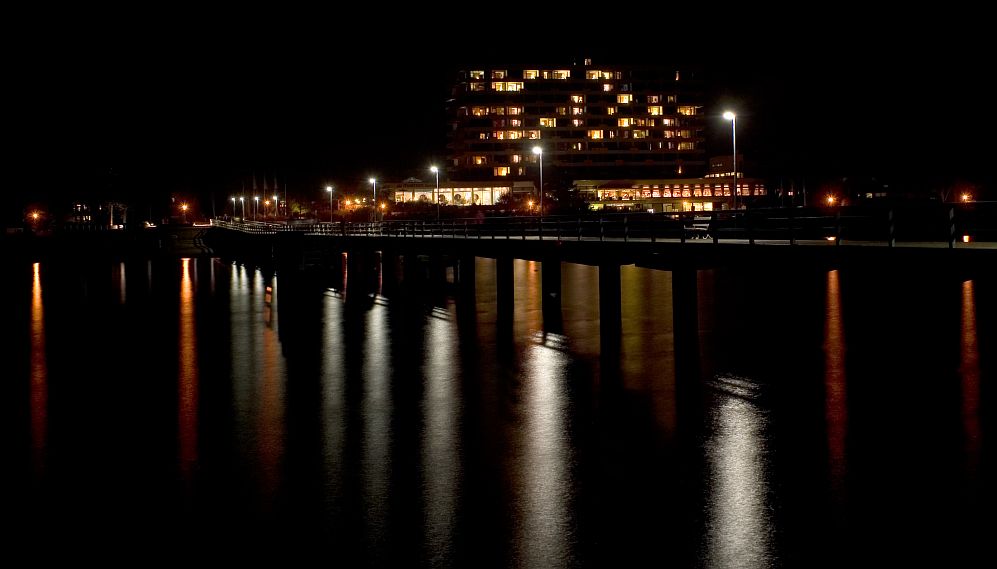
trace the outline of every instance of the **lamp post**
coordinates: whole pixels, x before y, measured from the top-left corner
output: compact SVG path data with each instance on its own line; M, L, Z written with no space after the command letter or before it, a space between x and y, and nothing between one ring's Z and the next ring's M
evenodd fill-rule
M723 118L731 121L732 125L733 162L732 163L733 180L732 189L732 209L736 209L737 205L737 176L736 153L736 114L730 110L723 113Z
M259 202L259 196L254 196L254 221L258 220L257 219L257 215Z
M186 224L186 212L189 206L185 203L180 204L180 208L182 212L182 223Z
M325 189L329 193L330 207L330 222L334 222L333 215L333 192L334 188L329 184Z
M543 197L544 193L543 186L543 149L539 146L535 146L531 151L539 157L539 182L540 186L539 190L540 194L539 207L541 216L543 216Z
M240 196L239 200L241 204L242 214L242 221L245 221L245 201L244 196Z
M440 216L439 191L439 171L438 167L434 165L435 166L431 166L430 171L435 174L436 178L435 200L437 207L437 219L439 222Z
M376 209L377 205L376 200L376 178L372 177L368 179L372 186L373 200L372 204L371 217L371 221L376 221Z
M234 219L236 215L236 207L235 205L236 199L234 196L230 198L233 204L232 218Z

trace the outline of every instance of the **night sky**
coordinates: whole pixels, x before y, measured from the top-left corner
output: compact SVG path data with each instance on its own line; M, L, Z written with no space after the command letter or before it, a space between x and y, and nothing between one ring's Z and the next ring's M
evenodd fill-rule
M730 152L730 124L718 117L726 107L738 110L738 145L756 174L770 181L874 178L884 183L921 188L963 182L975 184L982 197L997 199L990 137L996 123L989 108L993 67L982 15L910 13L854 23L852 13L788 13L770 21L758 14L738 18L741 44L731 50L732 28L712 14L696 12L657 26L672 13L628 15L629 25L610 30L605 19L570 22L551 16L544 30L511 21L484 27L479 16L462 16L460 8L431 14L401 13L385 23L376 6L368 15L317 14L61 13L57 16L32 14L10 20L14 35L7 38L6 177L17 198L4 201L5 218L17 217L30 202L112 194L121 199L160 203L171 195L196 196L205 208L212 193L220 204L255 173L287 184L290 194L319 193L327 182L346 189L373 175L386 181L428 175L425 167L445 157L446 105L453 70L463 62L541 60L555 64L590 57L594 63L658 63L698 68L708 87L707 153L712 155Z

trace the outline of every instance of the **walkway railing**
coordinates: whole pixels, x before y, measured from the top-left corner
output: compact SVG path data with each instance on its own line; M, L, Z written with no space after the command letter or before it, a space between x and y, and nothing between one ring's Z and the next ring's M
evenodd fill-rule
M627 214L489 217L444 219L385 220L372 222L347 222L287 223L212 221L214 226L256 234L273 234L290 231L333 236L444 239L500 239L576 241L709 242L737 241L752 244L797 244L803 242L825 242L836 245L847 241L894 246L899 242L913 242L953 247L960 242L997 241L997 204L973 204L969 207L947 204L943 207L896 209L838 208L820 209L762 209L704 212L631 213Z

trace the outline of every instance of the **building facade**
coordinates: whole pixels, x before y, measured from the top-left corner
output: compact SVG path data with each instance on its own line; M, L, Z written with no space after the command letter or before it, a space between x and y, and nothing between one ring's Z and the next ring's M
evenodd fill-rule
M536 185L531 181L498 180L494 181L450 181L440 184L438 191L435 182L426 182L416 179L409 179L399 183L386 183L383 190L389 194L396 203L421 202L432 204L439 202L440 205L479 205L490 206L500 203L503 196L508 194L515 197L530 196L536 194Z
M591 208L621 211L652 211L659 212L682 211L711 211L743 206L747 202L766 195L766 188L762 181L743 177L738 174L736 202L732 192L732 178L703 177L699 178L602 180L576 180L574 188L582 199L589 203Z
M592 64L591 60L584 60L582 65L494 65L469 68L459 71L450 103L449 178L464 180L540 180L540 158L532 149L541 146L545 189L553 183L565 187L580 179L657 178L705 174L703 95L699 82L689 73L671 68Z

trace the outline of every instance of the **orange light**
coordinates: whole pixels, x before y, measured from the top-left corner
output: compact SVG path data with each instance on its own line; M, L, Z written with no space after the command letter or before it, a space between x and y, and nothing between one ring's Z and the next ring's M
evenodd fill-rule
M971 240L971 239L969 235L963 235L962 237L962 241L965 243L969 243Z
M971 197L970 194L966 193L964 194L962 194L961 198L963 202L967 202L970 201Z
M834 196L828 196L826 199L828 205L832 205L835 203L835 199Z
M269 206L270 204L270 200L264 200L264 204L265 206Z
M386 205L385 203L381 203L380 206L381 209L384 210L386 209Z
M184 203L180 205L180 209L185 212L188 210L188 205L185 203Z
M37 220L39 217L39 213L37 212L33 212L32 211L31 216L33 220Z
M531 208L533 207L533 202L534 201L530 200L528 202L528 207Z

